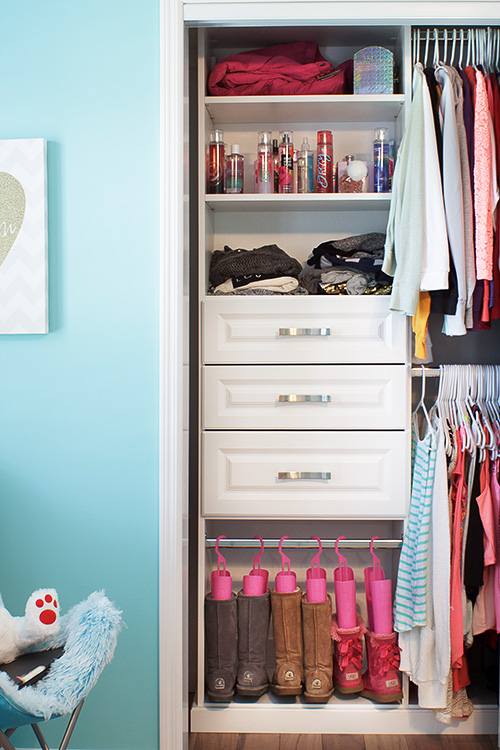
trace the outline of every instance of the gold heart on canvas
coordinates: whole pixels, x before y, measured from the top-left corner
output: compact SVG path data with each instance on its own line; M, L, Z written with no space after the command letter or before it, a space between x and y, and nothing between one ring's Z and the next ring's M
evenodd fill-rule
M1 266L11 249L18 235L25 215L26 199L24 190L20 182L11 174L4 172L0 172L0 266Z

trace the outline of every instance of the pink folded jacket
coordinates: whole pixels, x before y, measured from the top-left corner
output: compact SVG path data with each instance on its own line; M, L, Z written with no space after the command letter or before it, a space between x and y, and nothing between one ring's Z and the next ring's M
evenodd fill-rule
M236 96L323 94L345 94L352 93L352 60L348 60L335 68L320 54L317 44L309 42L294 42L231 55L215 65L208 78L208 94L216 96Z

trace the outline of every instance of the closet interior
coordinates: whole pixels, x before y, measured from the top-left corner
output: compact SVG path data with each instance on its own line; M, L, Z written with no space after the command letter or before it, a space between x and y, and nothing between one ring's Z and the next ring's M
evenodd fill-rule
M405 130L411 104L413 65L418 60L498 66L498 36L470 30L418 29L405 25L210 27L190 30L191 313L191 513L193 578L198 580L192 597L194 700L191 712L191 732L391 733L497 733L499 688L485 678L484 645L476 644L478 668L472 668L469 695L475 707L468 719L453 718L445 725L432 710L420 707L414 683L401 674L402 701L386 704L336 690L325 703L309 703L300 695L279 695L270 690L255 698L236 694L228 702L214 702L206 692L205 603L214 570L230 572L232 592L239 592L264 541L259 564L269 572L269 588L282 567L281 546L304 592L311 561L322 541L321 565L326 571L328 593L334 601L334 569L339 565L335 543L354 573L357 609L364 621L367 616L364 570L373 563L370 544L395 592L402 545L408 521L412 475L411 412L436 403L446 377L439 365L499 364L500 329L494 319L489 328L450 338L441 333L442 316L429 316L432 354L423 371L414 357L410 319L390 310L390 294L298 293L244 295L215 290L212 261L216 251L276 246L305 268L314 248L326 242L359 235L385 235L392 193L371 190L358 192L256 193L254 164L260 132L292 132L296 150L306 137L315 149L317 131L333 131L334 162L342 162L347 154L369 165L373 160L374 131L384 129L397 151ZM216 63L240 52L298 41L316 43L322 55L336 69L362 49L376 45L392 52L394 63L393 93L375 94L211 95L206 82ZM227 154L235 143L244 159L243 193L208 192L209 143L214 130L222 131ZM498 372L492 368L491 381L491 418L498 413ZM273 633L270 627L267 652L269 676L274 666ZM471 390L465 386L467 408L471 409Z

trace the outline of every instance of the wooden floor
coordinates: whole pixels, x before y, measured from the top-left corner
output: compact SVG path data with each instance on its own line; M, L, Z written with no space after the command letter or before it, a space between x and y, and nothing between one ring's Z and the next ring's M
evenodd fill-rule
M498 744L496 735L382 735L329 735L309 734L299 735L281 734L211 734L197 733L190 736L189 750L431 750L435 748L441 750L497 750Z

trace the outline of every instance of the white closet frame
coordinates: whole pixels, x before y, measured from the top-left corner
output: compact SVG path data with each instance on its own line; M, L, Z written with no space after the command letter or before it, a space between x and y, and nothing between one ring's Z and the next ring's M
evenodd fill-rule
M161 256L159 273L161 290L160 395L160 569L159 576L160 706L160 750L172 750L187 746L187 592L189 584L186 573L187 453L184 417L186 357L183 343L187 337L186 292L183 268L186 256L187 219L186 215L185 144L187 117L183 107L185 103L187 54L186 28L217 25L314 24L351 25L355 23L429 25L499 25L500 3L492 0L475 1L406 2L402 0L353 0L349 2L277 0L265 2L222 0L160 0L161 4L162 160L161 169ZM346 712L345 720L325 710L308 711L314 720L312 729L304 724L304 710L289 712L289 731L352 732L354 722L357 730L379 732L433 732L416 715L388 725L388 718L401 710L382 711L376 710ZM496 710L488 708L456 726L434 728L438 732L487 733L497 731ZM231 727L218 728L213 710L203 725L208 731L212 720L213 731L256 731L255 720L249 721L237 711L231 711ZM261 725L259 712L259 731L270 731Z

